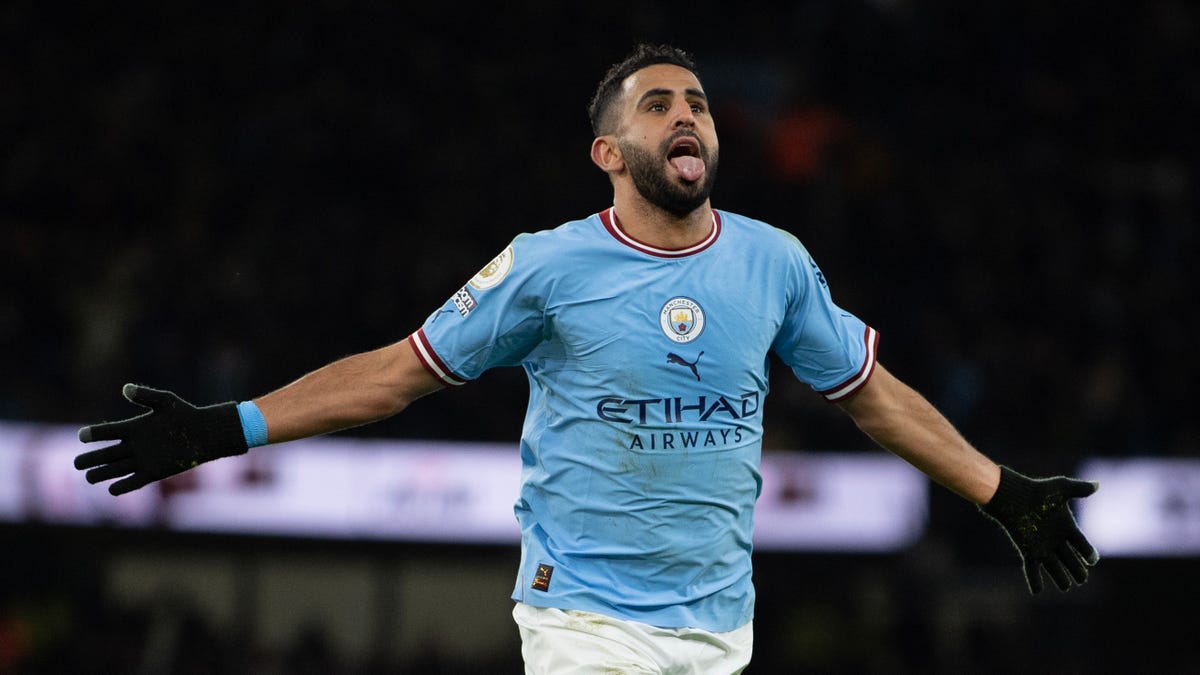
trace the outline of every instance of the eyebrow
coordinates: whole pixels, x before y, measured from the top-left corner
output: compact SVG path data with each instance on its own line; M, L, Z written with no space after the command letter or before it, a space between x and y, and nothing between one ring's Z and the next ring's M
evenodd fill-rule
M658 96L666 95L670 95L674 93L670 88L653 88L644 93L638 100L639 105L647 99ZM688 88L683 92L688 96L697 97L703 100L707 101L707 96L703 91L697 88Z

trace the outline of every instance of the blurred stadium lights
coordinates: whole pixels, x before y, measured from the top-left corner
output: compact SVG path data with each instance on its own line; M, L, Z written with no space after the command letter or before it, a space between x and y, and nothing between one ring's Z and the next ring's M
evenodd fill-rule
M73 426L0 422L0 521L46 525L164 528L175 531L314 538L482 544L516 544L520 535L511 509L518 492L520 463L516 445L446 441L386 440L331 436L254 449L245 456L215 462L119 498L110 497L104 486L90 486L71 462L82 449ZM902 550L919 539L928 526L929 482L923 475L890 454L768 451L761 462L763 485L756 512L755 546L758 550L870 553ZM1135 457L1086 460L1076 475L1101 482L1102 490L1074 505L1082 528L1103 555L1123 557L1174 557L1200 554L1200 459Z
M0 422L0 522L129 528L153 527L181 531L313 538L516 544L520 537L513 512L521 470L516 444L381 440L331 436L257 448L245 456L214 462L141 490L114 499L103 486L88 485L72 460L83 448L70 426ZM772 452L764 454L761 467L763 484L756 514L756 547L761 550L880 552L900 550L918 539L927 527L927 480L890 454Z

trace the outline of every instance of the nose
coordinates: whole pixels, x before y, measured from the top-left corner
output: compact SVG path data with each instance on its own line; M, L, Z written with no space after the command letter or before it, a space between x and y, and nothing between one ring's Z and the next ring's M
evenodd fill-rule
M676 116L673 125L675 128L690 127L694 127L696 122L691 105L685 101L680 105L676 106L679 111Z

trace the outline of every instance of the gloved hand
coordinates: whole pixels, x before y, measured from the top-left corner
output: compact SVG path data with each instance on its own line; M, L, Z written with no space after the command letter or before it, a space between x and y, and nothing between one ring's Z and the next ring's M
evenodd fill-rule
M126 420L98 424L81 428L78 439L84 443L116 440L120 443L77 455L74 464L78 470L90 469L85 477L91 484L126 476L108 487L112 495L123 494L221 457L243 454L248 450L236 404L232 402L203 407L192 406L174 393L126 383L121 392L130 401L151 410L143 414Z
M1045 569L1060 591L1067 591L1074 585L1082 585L1088 579L1088 568L1099 562L1099 554L1079 529L1067 502L1071 499L1087 497L1098 489L1099 484L1060 476L1051 478L1030 478L1002 465L999 487L990 501L979 507L981 511L999 524L1013 543L1020 555L1028 588L1032 594L1040 593L1043 587L1041 568Z

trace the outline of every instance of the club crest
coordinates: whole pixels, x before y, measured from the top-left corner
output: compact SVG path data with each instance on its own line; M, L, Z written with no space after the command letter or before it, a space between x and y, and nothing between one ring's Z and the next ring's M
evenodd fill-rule
M676 297L667 301L663 306L660 313L660 325L665 335L675 343L687 343L697 338L703 330L705 325L705 318L703 310L694 300L684 297Z

